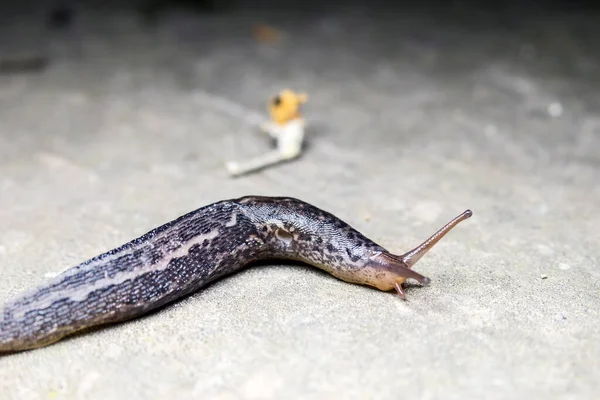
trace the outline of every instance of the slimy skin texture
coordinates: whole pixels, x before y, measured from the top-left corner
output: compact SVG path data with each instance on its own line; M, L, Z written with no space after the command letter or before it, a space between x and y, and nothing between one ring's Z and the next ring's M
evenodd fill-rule
M317 267L346 282L371 286L386 291L396 289L401 298L405 298L401 285L408 277L428 285L429 279L411 270L411 265L457 223L471 215L469 210L459 216L422 245L402 256L393 255L330 213L295 198L248 196L242 198L222 201L200 208L161 226L132 241L73 267L38 287L8 302L0 312L0 352L14 352L46 346L83 329L133 319L199 290L211 282L236 272L254 262L265 260L296 260Z

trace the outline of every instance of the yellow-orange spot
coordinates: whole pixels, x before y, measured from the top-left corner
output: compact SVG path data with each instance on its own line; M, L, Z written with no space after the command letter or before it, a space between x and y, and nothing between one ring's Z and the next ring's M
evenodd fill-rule
M300 106L308 101L308 96L303 93L297 93L289 89L284 89L276 96L268 101L267 108L273 121L274 122L280 125L284 125L289 122L295 119L301 118Z
M253 26L253 35L256 40L263 43L270 43L279 40L281 35L278 29L268 25L260 23Z

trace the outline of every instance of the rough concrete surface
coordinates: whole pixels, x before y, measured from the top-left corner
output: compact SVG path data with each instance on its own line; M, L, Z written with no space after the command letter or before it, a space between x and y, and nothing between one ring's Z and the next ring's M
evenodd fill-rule
M184 213L218 200L250 194L295 196L334 213L376 241L397 253L411 248L467 207L475 212L415 266L432 280L431 286L408 285L406 303L394 295L343 282L309 267L274 265L245 270L148 317L81 335L42 349L0 358L0 399L394 399L593 399L600 389L600 166L600 73L596 22L582 14L534 14L525 22L505 15L479 16L411 10L396 13L351 7L294 13L248 9L208 16L171 11L153 25L140 21L132 10L82 8L69 31L47 32L35 13L5 21L0 29L3 58L18 51L46 51L53 61L43 73L0 76L0 303L43 280L46 276L121 244ZM247 120L254 114L264 114L264 101L285 86L308 92L310 99L304 111L310 125L307 152L297 161L238 179L228 179L223 162L258 155L270 145ZM277 43L257 43L251 32L257 21L275 25L283 33ZM215 96L239 105L248 114L227 112Z

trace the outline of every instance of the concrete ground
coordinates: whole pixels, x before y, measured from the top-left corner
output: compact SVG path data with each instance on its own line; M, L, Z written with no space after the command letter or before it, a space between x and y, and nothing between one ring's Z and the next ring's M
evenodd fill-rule
M408 285L406 303L392 294L349 284L306 266L272 265L246 270L146 318L81 335L46 348L0 358L0 399L442 399L593 399L600 389L600 98L599 27L589 13L561 15L542 11L464 15L449 9L435 15L424 10L395 11L331 6L327 10L276 11L241 9L231 14L199 15L173 11L149 26L138 19L134 11L81 9L69 32L43 31L38 10L0 25L1 56L44 50L53 58L46 72L0 76L0 302L43 281L44 277L126 242L186 212L218 200L250 194L295 196L332 212L396 253L409 249L468 207L475 213L418 263L416 269L432 279L431 286ZM305 114L310 124L308 149L301 160L238 179L229 179L223 167L225 160L248 158L269 148L250 122L254 114L263 115L265 99L286 86L309 93ZM252 26L261 21L282 30L278 43L260 43L252 35ZM241 108L223 108L223 99ZM527 22L510 15L529 15Z

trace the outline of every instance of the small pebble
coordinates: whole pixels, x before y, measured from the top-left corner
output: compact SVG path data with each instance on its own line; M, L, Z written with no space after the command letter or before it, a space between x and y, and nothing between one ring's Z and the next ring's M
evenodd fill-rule
M548 276L545 274L541 274L540 277L542 279L547 279Z
M555 102L553 103L552 103L548 106L547 111L550 116L554 118L558 118L559 117L563 114L563 108L561 104L562 103Z
M559 263L558 268L562 270L567 270L571 269L571 266L569 264L563 263Z
M554 318L554 319L558 321L562 321L567 320L567 317L562 313L557 313Z

